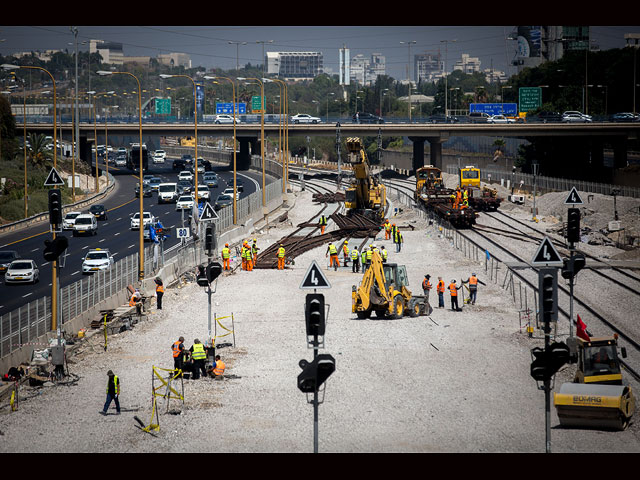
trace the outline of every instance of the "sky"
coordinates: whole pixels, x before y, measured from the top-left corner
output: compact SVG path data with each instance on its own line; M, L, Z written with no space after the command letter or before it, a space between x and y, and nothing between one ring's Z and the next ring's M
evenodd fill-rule
M344 46L350 49L350 57L361 54L368 58L375 52L386 56L386 73L397 80L406 79L409 54L446 52L447 72L464 52L481 60L481 69L493 68L510 74L516 74L516 68L508 65L515 57L517 42L505 38L515 30L516 26L363 26L324 26L320 25L302 26L285 25L281 26L132 26L104 26L78 26L78 42L97 39L122 43L125 56L156 56L161 53L185 53L191 56L192 66L217 67L227 70L235 68L236 58L241 66L247 63L254 65L263 64L263 42L274 41L264 45L264 51L298 51L323 52L324 67L338 73L338 50ZM74 38L69 26L0 26L0 54L4 55L24 51L58 49L73 51ZM640 33L640 26L591 26L592 43L599 45L601 50L625 47L624 33ZM88 50L88 45L79 45L80 51ZM408 42L417 42L409 47ZM244 41L247 45L236 45Z

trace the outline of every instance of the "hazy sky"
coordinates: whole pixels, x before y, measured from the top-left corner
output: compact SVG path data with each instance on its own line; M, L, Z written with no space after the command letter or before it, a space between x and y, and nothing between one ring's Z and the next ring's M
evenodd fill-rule
M323 53L325 67L338 74L338 49L344 45L350 49L351 58L360 53L368 58L372 53L380 53L386 57L387 74L397 79L406 79L409 49L405 42L415 41L410 50L412 56L417 53L445 53L443 40L457 41L447 44L447 70L466 53L481 60L481 69L494 69L504 71L507 64L513 60L517 42L504 38L516 29L512 26L282 26L129 26L78 26L78 41L97 39L122 43L125 56L156 56L161 53L180 52L190 54L193 66L218 67L225 69L235 68L237 51L240 66L249 62L254 65L263 63L263 45L257 42L273 40L273 43L264 45L264 51L318 51ZM14 52L53 49L73 49L74 38L68 26L0 26L0 53L6 55ZM625 47L623 33L640 33L640 26L591 26L591 41L604 49ZM516 73L515 67L509 67L508 74ZM248 42L238 47L230 42ZM89 46L80 46L80 50L87 50Z

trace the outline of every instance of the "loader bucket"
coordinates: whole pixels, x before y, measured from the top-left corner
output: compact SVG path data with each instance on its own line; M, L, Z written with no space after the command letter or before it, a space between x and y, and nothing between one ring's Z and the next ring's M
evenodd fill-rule
M560 388L559 393L554 393L554 403L561 426L614 430L625 430L635 409L635 401L633 393L630 387L622 385L606 385L571 383L563 383Z

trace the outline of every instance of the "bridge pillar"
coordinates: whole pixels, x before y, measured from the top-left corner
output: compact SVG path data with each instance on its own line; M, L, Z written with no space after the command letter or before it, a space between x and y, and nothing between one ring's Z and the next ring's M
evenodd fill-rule
M443 139L439 138L428 138L430 145L430 164L439 169L443 171L443 166L442 147Z
M249 170L251 162L250 161L251 154L250 147L250 143L252 139L248 138L236 138L239 145L239 150L236 155L236 170ZM233 168L232 159L230 167Z
M407 137L412 141L413 147L412 165L410 174L415 174L416 170L424 166L424 143L426 139L425 137Z
M614 170L626 167L628 162L627 157L627 137L620 137L622 138L617 138L612 141L612 144L614 156Z

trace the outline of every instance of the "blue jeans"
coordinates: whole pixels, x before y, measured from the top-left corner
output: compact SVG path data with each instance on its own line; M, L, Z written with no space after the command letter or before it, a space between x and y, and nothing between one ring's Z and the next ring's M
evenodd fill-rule
M477 289L470 289L470 300L472 304L475 304L477 293Z
M438 292L439 307L445 307L444 300L444 293L442 292Z
M112 394L107 394L107 396L105 404L103 410L104 413L106 413L112 401L116 402L115 403L117 412L120 413L120 406L119 401L117 396Z

